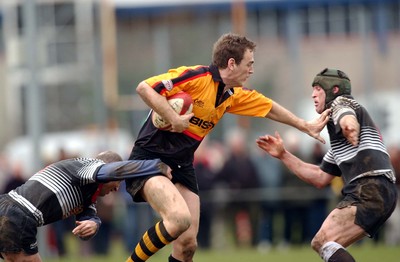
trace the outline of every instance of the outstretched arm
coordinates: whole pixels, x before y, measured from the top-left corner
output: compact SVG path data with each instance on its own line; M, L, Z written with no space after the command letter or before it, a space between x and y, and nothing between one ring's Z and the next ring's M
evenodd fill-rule
M325 144L325 140L320 136L320 133L325 126L329 119L329 115L330 111L329 109L325 110L320 116L320 117L314 120L310 121L306 121L299 118L291 112L285 108L274 101L273 100L273 105L270 111L266 117L272 120L286 124L292 126L305 133Z
M133 160L119 161L105 164L101 166L97 173L96 178L97 182L103 183L131 178L139 177L157 174L161 173L170 178L171 178L170 170L169 166L164 163L159 159L154 159L152 160Z
M278 132L276 132L275 136L267 135L259 137L256 141L258 146L272 156L282 161L287 167L290 170L298 177L304 181L308 183L313 185L318 188L322 188L329 184L333 180L334 176L328 174L322 171L318 166L313 164L307 163L303 161L285 149L283 142Z

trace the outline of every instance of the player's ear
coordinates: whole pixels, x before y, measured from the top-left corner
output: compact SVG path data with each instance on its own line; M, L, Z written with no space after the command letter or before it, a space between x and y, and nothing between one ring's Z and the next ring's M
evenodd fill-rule
M334 86L332 90L333 94L337 94L339 91L339 87L338 86Z
M228 63L227 67L231 70L233 70L235 65L235 59L234 58L230 58L228 61Z

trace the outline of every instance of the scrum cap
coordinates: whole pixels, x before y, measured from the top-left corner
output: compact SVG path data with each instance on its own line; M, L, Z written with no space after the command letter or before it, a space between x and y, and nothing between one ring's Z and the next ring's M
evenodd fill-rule
M319 85L325 92L326 96L325 105L331 102L337 97L343 95L351 95L351 85L349 77L343 72L336 69L332 69L326 68L317 74L313 81L312 86ZM340 91L335 94L333 93L333 89L336 85Z

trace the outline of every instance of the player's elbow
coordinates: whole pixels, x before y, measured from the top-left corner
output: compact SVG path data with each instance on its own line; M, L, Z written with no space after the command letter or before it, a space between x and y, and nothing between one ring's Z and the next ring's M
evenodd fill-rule
M326 187L326 184L324 183L318 182L320 181L316 181L314 184L314 186L318 189L322 189Z
M313 182L313 184L316 188L321 189L325 188L328 184L329 185L332 179L331 176L325 173L321 171L321 172L318 177L318 179L315 179Z
M141 82L140 82L136 88L136 92L140 95L142 95L147 91L148 87L147 83L143 81Z

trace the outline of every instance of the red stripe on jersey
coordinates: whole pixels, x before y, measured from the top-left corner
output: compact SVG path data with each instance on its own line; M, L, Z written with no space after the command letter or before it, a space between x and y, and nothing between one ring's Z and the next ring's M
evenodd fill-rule
M102 188L104 184L100 183L102 184L99 184L97 189L95 193L93 195L91 199L91 202L94 203L96 202L98 195L99 195Z
M182 132L184 134L198 141L202 141L204 137L199 136L190 132L186 130Z

